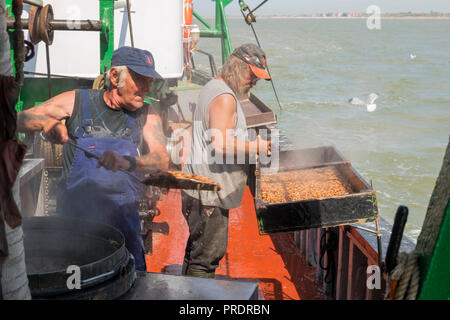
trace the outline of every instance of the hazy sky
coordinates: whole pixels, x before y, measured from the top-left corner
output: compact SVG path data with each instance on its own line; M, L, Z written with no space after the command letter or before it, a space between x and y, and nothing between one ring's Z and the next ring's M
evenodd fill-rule
M444 12L450 12L450 0L268 0L263 6L256 11L256 15L286 15L334 12L366 12L368 6L373 5L379 6L382 12L399 12L418 11L429 12L430 10ZM204 17L213 17L215 2L208 0L193 0L194 6L194 10ZM239 8L238 0L235 0L227 6L226 11L229 16L241 16ZM254 8L264 0L245 0L250 8Z

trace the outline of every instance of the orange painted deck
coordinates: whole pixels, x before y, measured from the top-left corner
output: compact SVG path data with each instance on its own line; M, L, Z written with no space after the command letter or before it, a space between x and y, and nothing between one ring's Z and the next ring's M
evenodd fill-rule
M259 235L253 199L247 186L240 208L230 210L229 238L227 252L216 271L216 279L232 279L258 282L260 299L292 300L307 299L323 299L320 291L322 287L314 282L316 269L305 266L304 261L299 249L295 244L293 233L281 233L270 235ZM153 219L153 243L152 254L147 255L147 271L180 275L183 261L185 245L189 234L187 224L181 212L181 202L180 191L173 190L168 193L159 205L161 214Z

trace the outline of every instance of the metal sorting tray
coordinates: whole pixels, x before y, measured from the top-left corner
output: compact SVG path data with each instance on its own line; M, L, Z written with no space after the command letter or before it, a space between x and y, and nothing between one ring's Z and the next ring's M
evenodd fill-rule
M260 172L255 173L256 186L255 205L259 230L261 234L293 231L314 228L328 227L373 221L378 214L376 194L370 185L366 182L343 156L332 146L305 149L281 151L279 157L279 169L277 175L285 171L309 169L324 167L332 167L340 181L350 188L351 192L347 194L336 196L278 203L266 203L262 201L261 184L263 183Z
M277 123L276 116L273 110L250 92L249 99L239 100L245 117L246 118L247 128L262 126ZM180 110L175 105L170 107L168 118L170 121L179 122L181 118L185 121L192 121L194 113L198 103L198 100L201 89L195 89L191 90L179 91L178 95Z
M246 119L247 126L248 128L262 126L276 123L276 116L272 109L271 109L255 96L251 92L249 98L250 99L240 100L241 106Z

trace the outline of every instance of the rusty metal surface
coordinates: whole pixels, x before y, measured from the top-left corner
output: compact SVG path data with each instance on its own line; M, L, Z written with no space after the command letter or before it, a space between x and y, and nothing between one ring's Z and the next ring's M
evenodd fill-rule
M208 178L196 175L186 173L179 171L159 171L145 176L142 182L146 185L156 186L164 188L173 189L188 189L201 190L220 191L222 186L218 183Z
M276 115L273 110L254 95L250 93L249 99L244 100L240 100L241 106L246 119L247 126L248 128L274 124L277 122ZM198 101L198 97L201 91L201 87L200 89L184 90L178 91L179 111L176 106L171 106L168 119L171 121L178 122L181 117L185 119L185 121L192 121L194 112L197 106Z
M258 284L255 282L232 280L220 280L186 276L182 276L154 273L149 273L145 274L139 274L135 284L132 289L125 294L121 299L128 300L256 300L258 297Z
M255 96L251 93L248 99L240 101L244 115L245 115L247 126L248 128L262 126L276 123L276 115L271 109Z
M253 196L246 186L240 207L230 210L229 233L227 251L216 270L216 279L248 281L253 281L258 283L260 299L275 300L321 299L321 286L314 281L315 269L310 267L303 263L302 256L299 249L296 245L292 233L280 233L268 235L259 234ZM148 271L175 275L181 275L183 258L185 253L185 247L189 232L187 225L183 216L179 214L181 206L180 191L172 190L160 202L161 215L156 217L153 222L154 237L152 254L147 256L147 265Z
M342 183L349 186L349 193L341 195L295 201L288 201L280 203L266 203L262 197L261 186L264 182L259 173L255 175L256 184L255 203L260 233L264 234L308 229L313 228L329 227L373 221L378 215L376 193L366 181L362 178L345 158L333 147L321 147L308 149L280 152L279 167L282 173L284 169L295 170L296 166L303 170L309 167L311 168L328 165L334 169ZM273 173L276 175L281 173Z
M101 31L103 24L101 20L73 20L55 19L51 19L48 23L48 29L46 26L44 30L76 31ZM36 7L29 7L35 9L30 9L31 14L29 19L22 19L21 22L22 28L31 31L31 34L34 35L35 25L36 20L35 16L37 9ZM7 18L7 28L9 29L13 28L14 19L10 18ZM30 37L33 43L37 43L33 41L34 37Z

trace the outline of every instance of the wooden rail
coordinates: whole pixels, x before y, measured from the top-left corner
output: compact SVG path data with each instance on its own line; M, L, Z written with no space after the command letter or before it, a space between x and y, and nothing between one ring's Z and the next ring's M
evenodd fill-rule
M323 297L327 299L346 300L383 300L386 283L386 279L381 274L381 285L380 289L369 289L366 284L368 278L371 274L367 274L367 267L371 265L378 265L378 255L376 251L359 233L356 229L350 226L338 226L340 227L311 229L294 232L298 248L303 255L305 263L316 268L316 281L323 283ZM322 256L323 266L327 266L329 261L327 253L321 252L321 238L327 230L333 232L337 237L337 247L334 253L334 258L336 262L335 268L336 276L333 283L327 282L327 271L321 269L320 262Z

